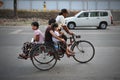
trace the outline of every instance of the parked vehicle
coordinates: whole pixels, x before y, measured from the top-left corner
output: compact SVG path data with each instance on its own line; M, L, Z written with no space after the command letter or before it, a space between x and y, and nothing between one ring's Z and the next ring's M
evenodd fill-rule
M65 18L66 25L67 25L69 29L74 29L76 27L94 27L94 26L98 28L99 29L106 29L107 27L108 26L112 24L113 24L113 17L111 13L111 11L107 10L89 10L85 11L81 11L74 16L73 17L69 17Z

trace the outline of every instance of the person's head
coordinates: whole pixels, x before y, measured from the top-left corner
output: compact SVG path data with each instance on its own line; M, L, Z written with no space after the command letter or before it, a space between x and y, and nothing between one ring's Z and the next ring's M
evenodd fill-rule
M56 20L52 18L52 20L51 18L48 22L48 25L50 25L56 22Z
M37 22L32 22L31 25L33 30L37 30L39 27L39 23Z
M62 16L67 17L68 13L67 9L61 9L61 13L60 11L59 15L64 15Z
M57 23L53 23L51 26L51 27L53 31L58 30L58 24Z

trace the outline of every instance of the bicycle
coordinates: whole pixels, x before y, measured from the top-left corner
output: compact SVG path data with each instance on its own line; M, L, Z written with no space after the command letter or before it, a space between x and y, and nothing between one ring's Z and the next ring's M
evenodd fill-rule
M65 52L59 44L58 43L59 48L56 50L50 46L48 46L48 45L44 43L45 44L41 44L35 47L31 52L30 57L33 64L37 69L45 71L45 70L49 70L53 68L56 64L59 56L59 58L65 57L64 56ZM84 40L76 40L81 38L81 36L79 35L72 35L72 36L67 38L70 40L70 45L68 45L72 47L70 49L75 52L75 55L73 57L77 62L82 63L86 63L92 60L95 54L95 49L92 43L88 41ZM35 54L40 54L37 56L35 56Z

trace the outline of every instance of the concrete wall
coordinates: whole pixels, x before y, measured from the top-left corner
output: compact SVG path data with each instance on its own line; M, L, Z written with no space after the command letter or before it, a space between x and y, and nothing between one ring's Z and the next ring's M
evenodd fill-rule
M18 9L21 10L43 10L43 7L44 1L46 1L47 10L59 10L63 8L66 8L70 10L85 10L90 9L88 10L95 9L105 9L116 10L120 10L120 5L119 7L120 3L120 0L23 0L18 0ZM4 4L1 8L0 6L0 9L13 9L13 0L0 0L4 2Z
M18 17L21 18L34 18L47 19L47 20L51 18L55 18L58 14L60 12L49 11L45 12L35 11L18 11ZM13 12L14 14L13 10L1 10L0 13L0 18L10 18L10 19L14 17ZM113 16L113 20L116 21L120 21L120 11L111 11ZM71 16L75 15L78 11L71 11L69 14L69 16Z

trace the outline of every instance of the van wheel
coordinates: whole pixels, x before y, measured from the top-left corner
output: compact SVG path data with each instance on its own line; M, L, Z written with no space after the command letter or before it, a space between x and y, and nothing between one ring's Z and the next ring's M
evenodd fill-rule
M75 27L75 23L72 23L72 22L68 24L68 28L70 29L74 29Z
M106 29L107 27L107 23L106 22L102 22L102 24L101 22L98 28L99 29Z

